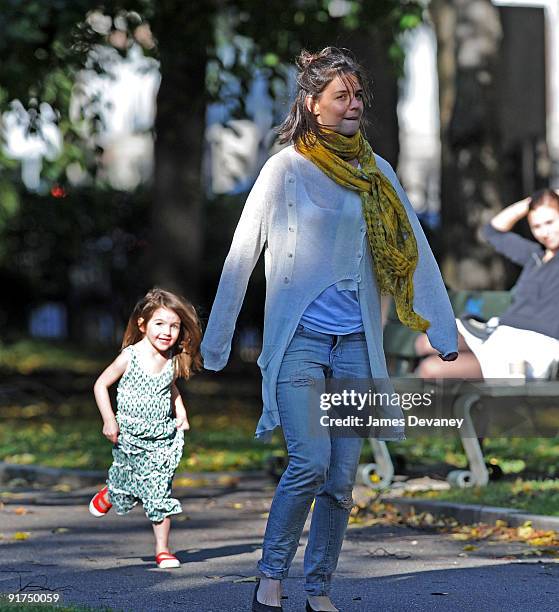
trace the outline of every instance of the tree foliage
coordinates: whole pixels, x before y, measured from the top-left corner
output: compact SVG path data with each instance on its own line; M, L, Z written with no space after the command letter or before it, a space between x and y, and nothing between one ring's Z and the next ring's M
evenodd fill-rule
M12 99L18 98L30 112L32 119L39 117L38 104L46 101L56 110L64 144L62 156L45 165L44 176L51 185L65 184L67 165L77 162L94 178L99 153L83 140L84 126L69 119L70 100L78 72L88 63L90 69L102 71L89 52L97 45L111 45L123 55L133 42L143 45L144 52L159 59L163 78L157 103L155 165L151 213L144 213L144 226L152 225L154 264L152 280L181 290L189 278L188 294L197 295L203 237L203 193L200 177L204 130L204 115L207 102L227 95L223 84L231 77L239 83L238 100L242 101L258 67L267 71L272 92L285 76L285 67L303 47L313 49L329 44L342 44L358 32L388 42L388 59L397 71L402 65L403 53L398 44L398 34L419 24L422 18L421 2L397 0L290 0L263 2L259 0L208 0L200 3L181 0L107 0L99 4L86 0L0 0L0 111L7 109ZM17 218L18 198L24 195L16 180L18 164L0 155L0 233L28 230ZM77 188L71 204L84 207L89 198L80 198ZM108 190L103 197L107 207L114 205L114 197ZM61 248L75 243L59 238ZM9 267L7 250L0 264ZM66 291L62 283L55 283L58 293ZM94 181L91 185L98 190L107 186ZM73 246L66 255L77 256ZM53 257L66 257L53 250ZM241 103L237 112L244 112Z

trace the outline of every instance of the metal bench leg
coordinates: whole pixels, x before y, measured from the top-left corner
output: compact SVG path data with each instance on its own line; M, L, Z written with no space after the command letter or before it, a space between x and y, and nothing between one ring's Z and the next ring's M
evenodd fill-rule
M374 463L359 465L357 477L363 484L375 489L386 488L391 484L394 474L394 466L389 452L386 443L370 437L369 441L373 452L374 459Z
M459 396L455 401L454 406L454 414L465 419L463 426L460 433L462 444L468 460L469 470L454 470L447 475L447 479L452 485L465 487L468 486L486 486L489 480L489 473L484 460L483 452L479 443L470 414L471 407L475 405L480 399L478 394L473 393Z

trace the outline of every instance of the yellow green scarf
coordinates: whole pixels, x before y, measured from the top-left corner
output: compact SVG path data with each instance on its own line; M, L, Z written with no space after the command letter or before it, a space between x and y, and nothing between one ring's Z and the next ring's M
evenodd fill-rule
M418 251L414 233L403 205L391 183L378 169L371 147L360 131L350 138L324 128L325 142L315 137L309 147L300 139L295 146L300 153L314 163L328 176L339 184L360 194L376 276L381 293L393 296L400 321L405 325L417 331L426 331L431 323L413 311L413 276L418 260ZM357 168L348 162L357 158L362 168Z

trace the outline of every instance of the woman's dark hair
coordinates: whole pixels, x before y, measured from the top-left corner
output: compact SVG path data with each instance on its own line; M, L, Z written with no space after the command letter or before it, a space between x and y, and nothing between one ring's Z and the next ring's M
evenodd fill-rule
M299 71L297 78L297 93L289 114L278 129L279 141L282 144L300 139L307 145L312 144L309 137L314 136L321 140L326 139L313 113L308 110L305 99L310 95L314 98L318 98L327 85L337 76L342 79L350 91L354 88L347 76L352 75L359 79L363 92L363 100L366 106L370 101L370 95L367 78L364 70L348 49L341 49L334 47L327 47L319 52L313 54L303 49L296 61ZM362 124L366 123L362 117Z
M559 196L554 190L550 189L542 189L532 194L531 199L529 206L529 212L543 205L555 205L555 207L559 209Z

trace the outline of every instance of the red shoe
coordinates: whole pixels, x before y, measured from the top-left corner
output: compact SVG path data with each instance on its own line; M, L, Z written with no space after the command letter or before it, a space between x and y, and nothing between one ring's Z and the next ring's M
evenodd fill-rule
M105 515L111 509L112 505L108 500L108 486L105 486L93 497L89 505L89 512L96 517L101 517Z
M180 563L176 556L168 552L160 552L155 558L156 563L158 567L163 569L176 568L180 567Z

